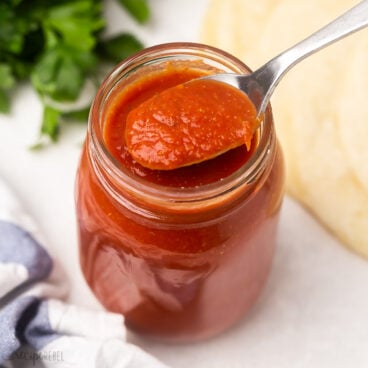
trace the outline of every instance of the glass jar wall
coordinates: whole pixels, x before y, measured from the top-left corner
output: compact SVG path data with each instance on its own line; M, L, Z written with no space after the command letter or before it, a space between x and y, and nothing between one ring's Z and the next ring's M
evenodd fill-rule
M207 338L223 331L242 317L256 301L267 279L273 259L278 218L283 194L283 159L275 134L270 108L255 137L252 152L234 151L200 167L190 167L179 173L154 173L160 180L152 179L150 175L141 175L135 163L131 168L108 144L107 125L118 100L137 80L160 70L168 65L185 66L205 74L216 69L227 72L248 73L249 69L240 61L224 52L204 45L188 43L176 43L151 47L129 58L116 67L101 86L91 109L89 125L76 180L76 206L78 225L81 268L88 284L103 305L110 310L124 314L128 327L152 337L175 341L190 341ZM179 186L175 181L187 177L211 177L203 181L182 181Z

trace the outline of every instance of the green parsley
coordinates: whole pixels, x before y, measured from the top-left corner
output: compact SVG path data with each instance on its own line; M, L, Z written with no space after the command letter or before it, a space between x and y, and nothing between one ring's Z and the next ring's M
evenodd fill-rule
M77 100L87 79L95 79L99 65L103 60L116 63L142 48L142 43L131 34L125 33L117 35L109 39L102 39L102 32L106 26L106 21L103 15L103 0L1 0L0 5L0 113L7 113L10 109L11 91L20 81L29 79L43 102L44 108L41 130L41 137L47 137L52 141L56 141L59 135L61 121L71 119L86 119L86 108L80 111L66 112L56 106L61 103L69 103ZM145 23L149 18L149 8L146 0L117 0L138 23Z

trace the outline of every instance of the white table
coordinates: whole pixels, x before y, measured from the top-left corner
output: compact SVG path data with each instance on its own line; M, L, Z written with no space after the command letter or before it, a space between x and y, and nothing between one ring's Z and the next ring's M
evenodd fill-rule
M348 251L316 222L306 211L287 197L283 209L278 240L278 248L274 265L269 281L258 304L248 316L235 327L218 337L203 343L179 346L162 344L146 340L131 334L130 339L174 368L235 368L239 367L266 368L272 367L285 368L368 367L368 262ZM73 191L75 174L86 125L64 126L59 143L38 152L32 152L27 148L37 137L41 115L41 107L37 97L26 84L14 93L12 113L8 116L0 115L0 175L6 179L22 201L25 207L38 223L48 240L54 255L62 264L71 282L70 302L93 308L101 308L85 284L78 263ZM107 13L110 23L109 34L124 29L131 29L149 46L157 43L177 41L198 41L198 29L207 0L151 0L153 14L149 25L140 27L127 17L114 2L108 2Z

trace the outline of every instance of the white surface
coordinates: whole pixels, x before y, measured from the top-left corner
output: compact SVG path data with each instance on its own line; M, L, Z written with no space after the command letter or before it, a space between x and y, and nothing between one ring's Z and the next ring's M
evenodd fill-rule
M257 367L306 368L347 367L362 368L368 366L368 262L349 252L330 235L301 208L290 199L286 199L282 214L276 258L269 282L259 302L250 315L235 327L219 337L203 343L183 346L175 346L156 343L131 335L130 339L174 368L220 368ZM6 179L47 237L54 254L61 262L71 281L70 301L79 305L101 308L86 286L79 270L73 198L74 178L85 128L81 125L68 126L63 129L60 143L39 152L31 152L27 148L37 137L41 109L37 98L27 85L15 91L12 114L8 116L0 115L0 174ZM153 17L149 25L139 28L113 2L109 3L107 14L111 22L110 34L129 27L148 45L164 42L179 41L197 41L199 24L207 0L152 0Z

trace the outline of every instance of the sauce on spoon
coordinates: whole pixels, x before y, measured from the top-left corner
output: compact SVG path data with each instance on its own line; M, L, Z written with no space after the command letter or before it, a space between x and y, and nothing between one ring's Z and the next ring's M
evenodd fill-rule
M167 89L153 96L139 105L128 114L126 122L125 137L127 148L133 158L144 167L155 170L170 170L206 161L234 148L245 144L249 151L252 138L259 124L255 107L245 93L225 83L213 80L197 79Z

